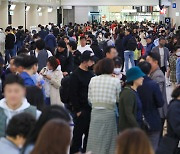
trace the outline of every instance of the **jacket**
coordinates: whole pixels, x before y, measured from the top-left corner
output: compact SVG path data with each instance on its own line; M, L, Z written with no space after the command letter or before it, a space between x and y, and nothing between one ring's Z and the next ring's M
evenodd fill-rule
M144 116L150 127L150 131L160 131L161 129L161 121L160 116L158 110L158 108L162 107L164 105L164 101L158 84L147 76L145 76L144 79L143 84L142 86L138 88L138 92L141 100L142 101L143 113Z
M72 72L73 68L73 57L71 53L67 50L67 47L63 52L59 52L57 51L55 56L58 60L59 59L61 66L62 73L63 72L68 72L68 73Z
M35 84L32 78L28 73L24 72L23 71L20 75L20 77L24 80L25 86L35 86Z
M119 115L120 113L119 120L119 125L120 131L122 131L128 128L130 128L139 127L138 123L136 119L137 111L137 106L136 97L133 92L130 88L125 87L120 94L119 109Z
M148 55L152 50L155 46L153 42L152 42L148 44L147 43L145 55Z
M1 138L0 139L0 153L3 154L20 154L20 149L13 143L7 139L3 137Z
M47 35L48 35L47 32L48 31L42 30L40 31L39 32L39 36L42 37L40 38L44 40Z
M164 48L164 65L166 68L167 70L167 64L168 66L167 62L169 61L169 49L165 47ZM159 46L155 47L154 47L151 52L157 53L160 54L159 50Z
M167 110L168 104L167 99L166 88L166 84L165 77L163 73L160 69L161 68L157 68L155 71L150 74L150 78L153 80L157 83L158 83L159 86L162 94L163 96L164 104L162 108L159 108L160 117L162 118L166 118L167 114Z
M11 34L7 34L6 36L5 45L5 49L9 50L14 48L15 40L15 35L10 33Z
M128 46L126 45L128 45L128 41L132 38L132 35L130 34L128 35L123 37L122 43L124 52L126 50L128 50Z
M95 55L98 59L102 59L103 57L103 53L99 46L97 41L93 41L92 45L90 47L93 51Z
M27 101L27 100L25 97L22 101L22 104L18 109L14 110L10 109L6 103L6 99L5 98L1 100L0 101L0 137L6 136L5 135L5 131L6 127L8 124L10 119L15 115L19 113L26 112L30 113L36 117L37 120L40 116L41 112L35 108L36 107L30 106L30 105Z
M176 65L176 75L177 83L180 84L180 56L177 60Z

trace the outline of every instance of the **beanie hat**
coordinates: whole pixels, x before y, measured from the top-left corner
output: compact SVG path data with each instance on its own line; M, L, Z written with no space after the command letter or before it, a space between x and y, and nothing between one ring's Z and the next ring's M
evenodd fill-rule
M130 82L135 80L141 77L144 77L145 75L139 67L135 66L136 67L133 67L127 71L126 76L127 78L127 82Z

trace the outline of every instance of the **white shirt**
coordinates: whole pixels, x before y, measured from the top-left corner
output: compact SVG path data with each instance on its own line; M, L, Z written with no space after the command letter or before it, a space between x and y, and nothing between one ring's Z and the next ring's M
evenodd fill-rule
M161 67L165 66L164 65L164 48L159 48L160 57Z
M77 48L77 51L78 49L81 53L81 55L84 51L88 50L93 52L89 45L87 45L84 47L83 48L80 44Z

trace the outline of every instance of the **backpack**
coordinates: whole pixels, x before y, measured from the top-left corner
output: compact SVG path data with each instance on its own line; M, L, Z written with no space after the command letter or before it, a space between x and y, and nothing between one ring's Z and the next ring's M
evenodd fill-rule
M104 52L108 45L108 41L110 40L105 40L107 41L103 41L99 42L99 46L102 51Z
M137 43L135 38L133 37L129 39L127 45L127 50L134 51L135 51L137 47Z
M65 104L66 108L70 110L71 112L72 110L72 105L71 105L69 96L70 90L70 79L71 75L67 75L69 76L65 76L61 81L61 85L59 90L60 94L60 97L63 104Z

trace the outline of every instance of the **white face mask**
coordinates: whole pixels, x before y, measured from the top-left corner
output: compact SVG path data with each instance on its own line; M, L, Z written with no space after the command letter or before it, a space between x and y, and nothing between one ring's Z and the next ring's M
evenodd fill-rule
M121 68L114 68L114 74L119 75L121 72Z
M177 52L176 54L179 58L180 56L180 52Z

